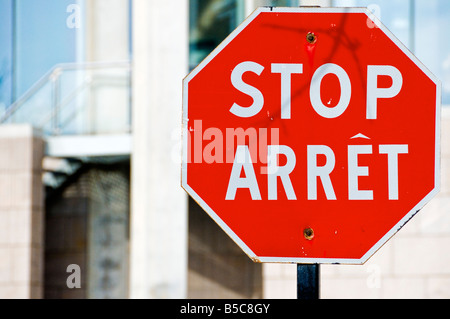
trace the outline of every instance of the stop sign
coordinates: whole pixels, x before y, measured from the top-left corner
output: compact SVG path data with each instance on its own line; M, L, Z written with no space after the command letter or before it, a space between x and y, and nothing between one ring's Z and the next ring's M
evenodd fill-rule
M255 262L328 263L363 263L406 223L439 191L440 125L440 83L433 74L391 33L364 8L259 8L184 79L182 187Z

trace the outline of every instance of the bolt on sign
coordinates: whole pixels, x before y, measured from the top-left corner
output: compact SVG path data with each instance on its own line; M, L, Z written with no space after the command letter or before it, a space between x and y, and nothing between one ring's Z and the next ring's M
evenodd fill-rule
M243 250L253 260L259 262L321 263L363 264L440 190L440 82L394 35L364 8L266 8L258 8L183 80L183 145L182 186L187 192Z

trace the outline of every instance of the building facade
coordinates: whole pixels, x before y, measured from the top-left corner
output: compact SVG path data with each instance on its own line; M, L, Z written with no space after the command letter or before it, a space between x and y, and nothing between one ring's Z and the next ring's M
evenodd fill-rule
M450 43L441 40L450 29L450 5L447 0L374 1L235 0L182 0L160 1L138 0L3 0L0 4L0 17L4 26L0 30L0 82L0 233L0 298L296 298L296 265L253 263L236 245L180 187L181 143L182 79L258 6L294 6L307 5L368 7L442 82L442 191L427 206L363 266L321 265L321 298L450 298L450 265L447 255L450 239L449 171L450 165Z

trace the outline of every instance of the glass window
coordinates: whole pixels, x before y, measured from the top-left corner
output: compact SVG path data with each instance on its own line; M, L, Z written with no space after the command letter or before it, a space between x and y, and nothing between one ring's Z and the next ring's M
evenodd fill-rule
M190 0L190 25L189 29L190 33L190 52L189 65L191 69L199 63L232 32L241 21L243 9L244 1L234 0Z
M450 1L446 0L414 0L415 8L415 54L425 65L432 72L442 81L442 99L443 105L450 106L450 18Z
M295 7L300 5L299 2L299 0L271 0L269 5L271 5L279 7Z
M410 29L411 1L405 0L335 0L332 2L334 7L367 7L374 15L378 17L389 30L405 45L411 50L412 39Z
M0 32L0 44L1 48L0 53L0 112L12 103L12 85L13 71L12 69L13 59L13 5L12 0L0 0L0 19L1 23Z
M68 11L69 6L74 4L76 0L16 0L14 9L15 13L15 28L14 32L15 36L14 81L14 98L17 99L57 63L76 62L76 29L68 21L70 14Z

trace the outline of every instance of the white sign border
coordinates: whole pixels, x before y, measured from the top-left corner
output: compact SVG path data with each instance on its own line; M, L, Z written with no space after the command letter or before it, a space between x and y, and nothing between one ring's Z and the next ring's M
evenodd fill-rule
M181 185L185 190L210 216L251 259L256 262L286 263L309 264L363 264L415 215L440 191L440 152L441 144L440 140L441 102L441 84L438 78L429 71L406 47L399 39L382 24L380 20L376 17L366 8L337 8L332 7L328 8L284 7L261 7L257 9L242 23L191 72L183 79L183 102L182 135L183 145L182 152ZM187 180L188 146L188 83L220 52L243 30L262 12L273 12L284 13L288 12L305 13L365 13L397 46L405 54L436 84L436 129L435 136L436 140L435 149L435 182L434 189L428 194L370 249L360 259L330 258L308 258L257 256L231 229L211 208L188 184Z

